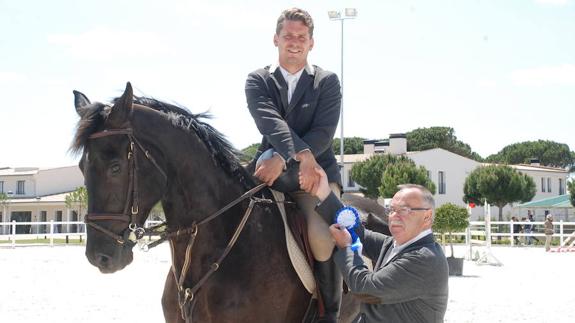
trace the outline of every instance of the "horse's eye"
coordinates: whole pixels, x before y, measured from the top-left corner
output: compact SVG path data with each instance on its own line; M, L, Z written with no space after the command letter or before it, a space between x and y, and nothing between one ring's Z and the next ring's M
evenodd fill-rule
M112 173L113 174L115 174L119 173L121 168L119 164L113 164L110 168L110 169Z

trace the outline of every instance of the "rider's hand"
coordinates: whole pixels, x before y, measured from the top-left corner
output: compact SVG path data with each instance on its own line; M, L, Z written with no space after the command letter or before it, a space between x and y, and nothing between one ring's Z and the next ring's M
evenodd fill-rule
M315 192L319 185L320 181L320 177L316 170L321 168L317 163L313 155L310 150L306 150L301 152L296 155L296 159L300 162L299 171L299 182L301 189L309 193Z
M269 186L273 185L275 181L282 173L284 169L285 163L281 157L276 154L272 158L264 160L260 163L254 174L255 178L256 177L263 182L264 182Z

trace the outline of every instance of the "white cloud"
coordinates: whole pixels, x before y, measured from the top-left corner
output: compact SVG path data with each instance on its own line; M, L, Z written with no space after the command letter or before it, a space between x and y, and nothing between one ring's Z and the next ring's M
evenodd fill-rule
M127 57L143 56L148 57L171 51L167 47L168 43L164 36L154 32L141 32L114 30L106 27L98 27L82 33L76 34L53 34L49 35L47 40L49 44L63 46L70 55L76 58L81 59L104 61L120 56ZM155 44L152 46L146 46L146 44Z
M536 86L559 85L566 85L568 86L575 85L575 64L563 64L565 65L543 67L513 71L510 76L511 81L516 85L523 86Z
M540 4L549 5L564 6L569 4L570 2L570 0L535 0L536 3Z

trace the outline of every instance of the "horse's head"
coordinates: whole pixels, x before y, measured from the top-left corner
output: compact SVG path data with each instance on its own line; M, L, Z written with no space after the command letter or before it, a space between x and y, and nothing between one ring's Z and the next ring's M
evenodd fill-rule
M97 267L104 273L111 273L122 269L133 260L132 248L137 240L143 233L142 227L151 209L161 199L167 180L165 173L162 169L163 161L157 147L147 139L142 139L132 125L134 116L137 112L133 104L133 92L129 82L123 94L111 107L98 103L92 104L84 94L74 91L76 112L81 116L72 150L83 151L79 166L84 176L88 195L88 213L85 220L87 224L87 236L86 255L90 263Z

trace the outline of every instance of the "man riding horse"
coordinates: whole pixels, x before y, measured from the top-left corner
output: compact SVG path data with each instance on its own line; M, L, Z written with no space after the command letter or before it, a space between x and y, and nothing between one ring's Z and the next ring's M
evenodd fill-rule
M314 269L325 306L325 315L322 322L336 322L341 301L341 291L342 281L341 274L336 270L332 257L334 243L328 229L329 219L323 219L314 210L319 200L308 193L319 186L319 177L314 169L322 168L327 174L331 188L339 198L341 189L341 180L338 166L332 148L332 140L339 118L342 99L339 80L335 74L308 63L307 56L314 44L313 33L314 25L311 17L305 10L294 8L283 11L277 21L276 32L274 36L274 44L278 49L278 62L250 73L245 86L248 107L263 138L253 164L255 176L273 188L284 171L299 166L299 186L296 173L296 188L283 188L296 202L305 215L308 227L308 234L312 252L315 259Z

